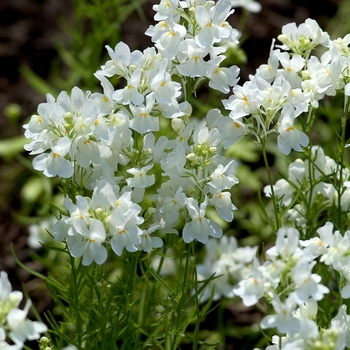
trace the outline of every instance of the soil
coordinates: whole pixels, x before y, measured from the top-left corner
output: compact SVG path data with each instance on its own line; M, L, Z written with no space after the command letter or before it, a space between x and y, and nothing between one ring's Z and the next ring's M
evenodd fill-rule
M45 98L28 84L21 74L21 66L26 65L42 78L46 79L49 74L52 60L57 57L56 42L57 38L65 40L66 36L59 24L61 16L68 18L72 14L73 0L0 0L0 140L23 134L22 125L25 119L36 111L37 106ZM247 79L248 75L255 72L256 68L267 60L272 39L280 33L283 25L290 22L295 22L299 24L309 17L317 20L322 28L326 28L331 18L335 15L341 0L318 0L316 7L313 0L260 0L263 10L257 14L252 14L248 17L247 30L249 34L243 45L248 58L247 63L241 67L242 79ZM10 245L12 243L19 259L37 270L41 270L40 264L31 262L26 243L27 229L16 219L16 215L21 209L21 203L19 191L23 183L23 174L26 170L19 164L18 160L0 158L0 271L7 271L15 289L21 289L21 283L25 283L30 290L38 282L16 264L11 254ZM144 6L149 22L145 24L137 19L138 26L135 26L135 18L126 21L122 28L122 37L124 41L143 50L146 41L143 32L152 21L153 15L151 4L156 2L149 2ZM18 125L11 125L5 116L4 109L14 102L21 107ZM39 312L49 307L51 300L45 292L32 292L31 296ZM238 8L233 16L233 25L238 25L238 17L241 12ZM12 173L16 174L13 179L9 177Z

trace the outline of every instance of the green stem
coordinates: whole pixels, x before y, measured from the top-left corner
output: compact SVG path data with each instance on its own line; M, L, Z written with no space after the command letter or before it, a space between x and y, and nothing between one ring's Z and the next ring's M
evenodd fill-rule
M72 280L70 291L72 292L73 296L73 301L70 306L73 306L75 313L76 332L79 346L82 346L82 322L80 313L79 298L79 292L81 289L79 285L78 274L78 272L75 266L75 259L71 256L70 255L71 275L71 282Z
M279 216L279 209L274 190L272 177L269 164L267 159L266 146L266 140L262 138L261 143L262 150L264 162L267 173L268 179L270 185L271 191L271 198L273 203L274 209L275 223L275 227L272 227L275 233L280 228L281 224Z
M338 227L342 229L342 214L341 201L341 197L343 189L343 177L344 157L345 143L346 125L347 117L345 113L341 118L341 136L339 153L340 161L339 165L340 167L338 185L338 190L337 188L338 194Z
M195 291L195 301L196 319L193 343L193 347L192 345L193 350L197 350L200 321L199 298L198 291L198 287L197 274L195 266L192 270L193 272L194 287ZM191 242L190 248L192 248L192 253L195 258L196 254L194 242Z

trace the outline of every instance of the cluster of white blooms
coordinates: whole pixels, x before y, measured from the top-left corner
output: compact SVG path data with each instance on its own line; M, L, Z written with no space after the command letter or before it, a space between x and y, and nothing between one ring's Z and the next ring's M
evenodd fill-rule
M329 347L329 349L343 349L350 346L350 331L349 324L350 316L346 315L346 305L341 306L338 314L331 322L327 330L320 330L316 322L317 310L317 302L323 299L325 294L330 292L329 288L321 283L321 276L313 271L315 267L329 269L329 274L334 269L342 276L341 295L343 299L350 298L350 278L349 269L350 231L345 232L343 236L338 230L333 233L333 224L328 222L317 230L317 236L307 240L299 240L299 231L292 227L284 227L278 230L277 234L276 245L266 251L267 260L261 264L257 259L249 277L240 281L238 287L233 290L234 294L242 298L244 305L251 306L259 302L262 297L271 305L275 313L264 317L260 324L263 329L270 328L276 328L280 334L284 334L283 341L266 349L307 349L316 342L337 344L337 347Z
M205 244L210 237L221 237L222 229L219 224L206 216L208 206L214 207L221 218L229 222L233 220L233 211L237 208L232 204L230 190L237 182L234 162L223 157L220 152L244 136L244 131L240 123L230 117L222 115L219 109L210 110L205 117L192 115L192 108L185 96L193 93L200 82L206 80L211 88L227 93L238 82L239 67L221 67L227 43L237 43L238 32L225 20L233 11L229 0L209 1L166 1L154 6L157 25L149 27L145 34L150 35L155 46L142 51L133 51L123 42L117 44L115 48L107 47L110 58L95 74L103 89L102 93L84 92L75 86L70 93L61 92L56 99L48 93L47 102L39 105L37 112L25 126L25 136L32 141L24 147L34 156L33 167L49 177L59 176L64 179L67 196L61 216L52 231L57 241L66 240L73 256L83 258L83 265L89 265L94 261L101 265L106 259L109 245L118 256L125 249L130 252L141 250L148 252L163 245L162 234L177 233L177 226L183 221L182 237L186 243L196 240ZM168 134L163 134L160 125L168 124Z
M206 302L211 296L214 300L218 300L224 297L230 298L234 296L233 289L238 283L240 281L248 277L251 273L251 265L256 254L257 247L239 247L236 237L221 236L223 237L219 240L210 239L205 247L205 256L202 263L197 265L198 282L204 281L214 276L206 286L203 291L200 297L201 302Z
M288 207L285 217L290 221L295 223L299 228L304 228L307 222L307 209L314 208L314 212L321 212L322 210L329 209L334 205L340 207L342 211L348 212L350 207L350 190L348 181L350 174L349 169L344 168L340 172L340 165L335 162L336 161L324 154L324 150L319 146L312 146L311 151L311 158L304 161L300 159L296 160L289 165L287 179L280 179L272 186L274 195L279 202L281 206ZM272 193L271 185L264 188L265 196L271 197Z
M256 136L259 143L270 134L276 132L278 136L277 140L279 149L285 154L289 154L292 149L299 151L309 143L308 136L296 128L295 122L302 112L311 112L312 108L318 107L319 100L327 96L334 96L337 90L342 89L347 97L350 93L349 48L349 35L343 38L331 41L328 34L322 31L316 21L309 19L297 27L294 22L283 27L282 33L278 38L284 45L275 45L275 41L273 41L268 62L258 68L255 75L251 75L249 80L242 85L234 85L233 90L233 95L224 101L225 108L231 111L230 116L238 122L241 128L246 128L245 133L251 133ZM311 55L312 50L321 45L324 51L320 58Z
M2 271L0 274L0 349L7 350L18 350L23 348L24 343L28 340L35 340L40 338L40 333L46 332L47 328L44 323L37 321L32 321L27 318L28 312L31 306L30 300L27 300L26 304L23 310L18 308L19 305L23 298L22 292L18 291L12 291L12 287L8 277L7 273Z

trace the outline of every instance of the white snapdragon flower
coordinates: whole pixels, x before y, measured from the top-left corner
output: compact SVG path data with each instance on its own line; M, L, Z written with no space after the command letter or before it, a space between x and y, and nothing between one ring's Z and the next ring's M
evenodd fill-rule
M237 119L234 112L230 112L229 117L222 117L225 118L225 122L222 129L221 134L224 144L224 148L226 149L228 148L243 138L246 133L247 128L246 127L243 123L242 118L238 117Z
M320 97L326 95L331 96L335 96L336 92L340 87L341 82L339 80L343 68L339 60L335 59L328 63L328 57L324 56L321 57L321 61L319 61L317 57L313 56L308 61L308 69L310 76L318 86L318 90L317 91L320 95ZM322 58L327 57L324 59Z
M254 257L253 264L252 274L247 278L239 282L238 287L233 289L234 294L242 298L243 304L248 307L253 305L257 303L264 295L265 291L265 280L262 271L263 267L261 267L259 262L256 257Z
M266 252L267 256L274 258L272 259L279 257L285 261L287 261L294 257L298 257L302 255L302 250L298 247L299 239L299 231L293 227L287 227L289 228L282 227L277 231L276 246L269 248Z
M101 221L95 219L91 219L88 228L81 233L82 237L81 241L74 244L71 248L71 255L74 257L83 257L82 264L86 266L90 265L94 261L100 265L106 261L107 257L107 252L106 248L102 245L106 238L106 234L104 226Z
M135 245L138 250L142 250L149 253L150 252L155 248L159 248L163 246L163 242L161 238L153 236L150 235L161 227L160 226L159 224L152 224L147 230L143 230L143 232L140 237L141 239L141 243Z
M233 204L231 200L231 193L229 192L223 192L219 190L213 196L210 200L210 204L214 205L216 210L222 219L228 222L230 222L234 219L233 211L237 209L237 207L233 205Z
M257 13L261 11L262 7L262 6L258 1L252 0L230 0L232 7L236 8L237 7L241 7L252 13Z
M142 134L153 131L159 131L159 118L151 115L154 105L155 101L151 93L146 96L146 106L142 104L138 106L129 105L134 118L130 122L130 127L134 130Z
M182 142L176 142L176 143L172 152L167 155L167 158L161 161L161 166L164 171L163 176L168 176L173 177L177 176L179 177L185 174L186 172L185 166L186 164L186 155L184 146Z
M26 304L23 310L15 308L11 309L7 315L6 319L10 331L8 336L16 343L23 344L27 340L34 340L40 338L40 333L43 333L47 331L47 327L44 323L37 321L32 321L27 318L28 312L31 305L31 301L27 300Z
M3 350L19 350L23 349L23 344L19 343L15 344L11 344L11 345L7 343L6 338L6 334L4 329L2 328L0 328L0 349Z
M116 102L121 102L125 105L133 104L137 106L144 102L144 95L139 92L139 86L141 78L142 72L140 68L138 68L127 77L127 84L124 88L120 89L114 91L112 95L113 100L118 101Z
M222 39L227 39L232 37L232 32L233 30L229 24L225 22L228 16L232 14L235 10L231 10L231 4L229 0L219 0L214 6L207 8L204 6L197 6L195 10L195 18L197 23L200 28L198 33L195 38L197 44L203 47L207 47L212 45L218 42ZM239 34L236 30L236 36Z
M314 259L321 255L326 254L331 243L333 236L333 224L330 222L326 222L322 227L318 228L317 232L319 235L319 237L313 237L308 240L300 241L300 245L304 247L303 254L311 259Z
M219 91L226 94L230 92L230 87L234 86L238 81L239 69L237 66L232 66L230 67L218 67L208 76L209 80L209 87L212 87L211 88Z
M153 97L157 102L162 104L171 105L174 99L175 99L181 95L181 86L179 83L171 81L171 75L164 69L155 75L151 81L150 88L153 92Z
M267 63L265 64L260 65L257 70L257 74L270 83L274 80L277 75L278 70L279 66L279 60L277 54L280 50L274 50L275 40L274 38L271 45L269 57Z
M110 223L109 230L112 235L111 244L113 250L116 254L120 256L125 248L128 252L134 252L138 250L137 246L141 244L141 236L144 232L137 226L143 222L143 218L138 216L140 210L130 209L124 213L122 209L116 209L112 214L110 218Z
M304 303L307 299L311 297L317 301L322 300L325 294L329 293L329 289L325 286L319 283L321 280L321 276L317 274L313 274L312 271L313 266L316 264L316 260L311 262L304 258L295 263L297 264L292 268L291 272L293 280L296 286L296 288L293 293L292 293L297 303Z
M85 233L89 224L91 216L89 211L90 209L88 199L79 195L76 198L76 204L74 204L70 198L66 196L64 203L65 208L69 211L69 217L64 221L71 226L68 231L68 235L74 236L76 234L83 234L84 231Z
M172 59L176 57L180 44L184 38L187 33L187 31L184 26L174 22L173 21L169 22L161 21L161 26L157 26L153 27L154 31L149 31L148 33L152 34L152 40L157 48L163 55L165 57ZM158 41L156 38L158 33L157 33L156 29L161 30L160 35Z
M274 294L272 301L273 308L276 314L265 316L259 325L264 329L269 328L277 328L279 332L284 333L299 329L299 321L293 314L293 310L294 312L296 306L296 302L294 298L290 294L283 303L278 296L279 295Z
M288 52L275 52L283 68L282 73L285 78L290 84L292 88L297 88L301 87L302 80L298 73L304 68L305 63L305 59L300 55L296 54L291 57Z
M230 110L234 113L235 119L248 115L256 113L261 103L261 99L259 90L255 83L251 81L246 81L243 86L235 85L233 88L233 94L227 99L222 101L226 109Z
M42 247L42 243L46 243L51 242L49 241L53 239L51 237L48 233L48 231L51 232L51 229L57 221L57 218L53 215L51 216L46 218L42 220L38 223L34 223L28 226L28 232L29 234L27 239L27 243L30 248L34 249L38 249Z
M1 271L0 276L0 324L6 316L9 311L13 308L17 308L23 297L23 296L22 292L18 291L12 291L12 286L8 278L7 272Z
M174 194L173 190L170 195L166 196L161 200L162 204L162 205L159 210L160 212L164 217L165 221L169 224L176 223L179 218L179 214L181 209L185 207L186 203L186 196L183 192L183 190L181 186L180 186Z
M184 76L193 77L203 77L207 76L213 72L216 68L217 62L221 62L221 58L217 57L211 60L206 61L205 58L209 52L209 47L202 47L197 44L194 39L186 39L180 43L177 57L180 63L176 67L179 73Z
M183 229L183 238L186 243L190 243L195 239L204 244L208 241L210 235L212 237L218 238L222 236L223 232L220 226L215 222L205 217L205 214L208 202L208 198L206 197L204 202L199 205L193 198L188 198L186 204L187 208L191 221L186 223Z
M77 138L71 150L71 156L75 157L78 165L84 168L88 168L90 164L100 164L100 154L97 142L95 142L87 136L82 136Z
M323 262L327 265L331 265L337 270L341 270L342 266L342 259L350 248L350 243L348 235L344 234L344 238L338 230L334 232L326 253L320 256L320 261Z
M67 137L63 137L58 139L57 143L51 146L51 152L37 155L33 160L33 166L35 170L43 171L44 175L48 177L53 177L58 176L64 178L70 178L74 172L74 168L71 162L64 157L69 153L71 146L71 140Z
M238 183L239 181L235 175L234 174L235 170L235 166L234 161L230 161L229 163L225 165L219 164L212 174L210 175L211 181L207 183L210 187L210 191L214 194L219 190L231 189L234 185Z
M115 107L115 101L113 101L112 95L114 91L114 87L113 86L107 78L99 72L98 72L94 74L100 81L101 85L103 89L103 93L92 93L91 95L91 99L96 100L100 107L102 113L106 114L110 114L113 110Z
M143 147L144 151L149 152L150 156L154 163L158 163L163 159L167 156L166 155L164 151L165 150L167 146L169 141L167 137L165 136L160 136L156 142L155 141L155 135L152 133L147 133L144 137L143 142L144 146Z
M155 183L155 174L147 175L147 173L153 166L154 165L149 165L141 168L132 168L127 170L127 172L133 175L134 177L126 179L128 186L138 188L145 188L151 186Z
M153 5L153 10L157 12L156 13L154 17L154 19L158 21L161 20L168 18L173 17L176 12L178 8L179 2L179 0L161 0L159 4L157 5Z
M281 200L282 205L283 205L287 207L292 201L294 194L294 188L291 186L289 182L284 179L280 179L272 186L273 188L274 196ZM272 195L272 190L270 185L268 185L264 187L264 192L267 197L271 197Z
M216 239L210 238L205 247L206 254L202 263L197 265L197 272L199 281L210 278L215 274L215 278L208 283L201 294L200 297L201 302L204 302L210 298L213 292L213 300L218 300L223 297L227 297L230 298L234 296L233 289L236 283L245 278L249 277L251 270L250 266L256 253L256 247L238 247L238 243L236 237L223 235L220 239Z
M286 104L282 110L280 120L280 124L278 130L279 135L277 140L278 142L278 147L283 154L287 155L291 152L291 148L297 151L302 151L301 146L306 147L309 143L309 139L307 135L301 131L298 130L293 126L294 120L298 115L296 113L292 105Z
M111 60L107 61L105 65L101 67L100 73L108 77L115 75L126 77L129 71L128 67L131 61L131 54L129 46L123 42L120 42L116 45L114 50L107 45L106 47Z

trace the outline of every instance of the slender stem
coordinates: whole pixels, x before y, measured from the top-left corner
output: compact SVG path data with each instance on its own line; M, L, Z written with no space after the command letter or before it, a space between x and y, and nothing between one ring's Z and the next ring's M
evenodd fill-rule
M274 208L275 222L275 227L273 227L273 229L276 233L278 229L279 229L281 225L279 216L279 212L278 205L275 194L273 184L272 177L269 164L267 159L266 146L266 141L264 138L261 140L261 144L264 162L270 186L271 192L271 196Z
M341 198L343 187L343 178L344 156L345 144L346 124L347 118L346 114L344 114L341 119L341 136L339 154L340 159L339 160L339 164L340 168L339 172L338 189L337 188L338 194L338 227L341 228L342 226L342 215L341 202Z
M70 255L70 260L72 275L72 280L71 289L69 290L73 291L73 307L75 310L76 326L76 330L78 341L79 346L82 346L82 335L81 324L82 324L81 320L79 302L79 295L80 287L78 284L78 278L77 271L75 265L75 259L71 256Z
M194 287L195 291L195 300L196 320L195 329L194 333L193 346L192 345L193 350L197 350L200 321L199 299L198 290L197 278L197 274L195 266L192 270L193 272ZM191 242L190 248L192 248L192 252L193 256L196 256L196 254L194 242Z

